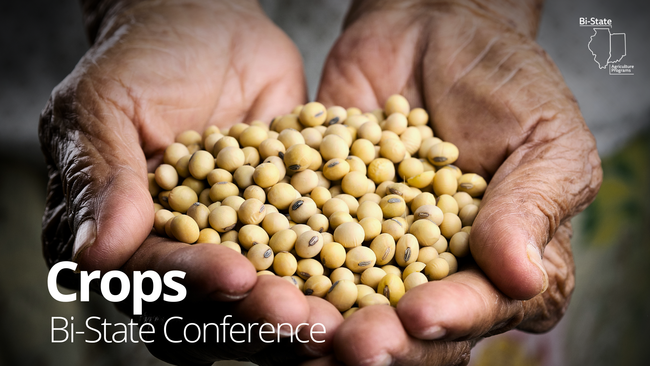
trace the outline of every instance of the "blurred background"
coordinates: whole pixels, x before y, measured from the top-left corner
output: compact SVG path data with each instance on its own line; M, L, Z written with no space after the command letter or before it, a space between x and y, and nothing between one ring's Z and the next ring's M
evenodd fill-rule
M650 326L650 212L650 52L648 45L650 2L629 0L609 1L601 0L547 0L538 39L558 65L579 103L587 123L596 136L605 172L603 185L595 203L573 221L576 233L573 240L577 270L577 284L571 305L565 317L555 329L545 335L530 335L514 331L482 341L473 352L472 365L649 365L650 357L646 331ZM128 322L127 317L96 296L88 303L58 303L51 298L46 287L47 268L41 254L40 233L46 186L46 173L37 138L38 116L51 91L73 68L88 47L81 21L80 5L73 0L0 1L0 365L163 365L150 355L142 344L87 344L82 342L55 344L50 343L50 318L54 316L82 319L95 315L117 322ZM323 63L329 49L336 39L349 2L345 0L260 0L269 15L297 44L304 58L310 96L314 97ZM627 54L621 63L635 66L635 76L609 76L607 70L599 70L587 46L594 29L579 26L579 17L612 18L612 32L625 32L627 42Z

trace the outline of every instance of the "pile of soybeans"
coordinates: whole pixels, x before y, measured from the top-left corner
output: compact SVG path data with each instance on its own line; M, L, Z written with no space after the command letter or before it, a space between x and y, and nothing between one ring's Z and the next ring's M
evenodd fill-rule
M457 147L434 136L427 112L421 108L411 108L404 96L392 95L383 108L364 114L358 108L326 107L316 101L298 106L291 113L274 118L269 127L262 120L236 124L225 130L212 125L201 134L193 130L182 132L164 152L163 163L149 177L149 188L156 208L154 228L156 234L190 244L223 245L246 256L261 275L280 275L306 294L325 298L347 317L359 308L375 304L396 305L405 292L418 285L443 278L457 271L459 258L469 255L469 234L487 184L480 175L463 172L453 164L460 155Z

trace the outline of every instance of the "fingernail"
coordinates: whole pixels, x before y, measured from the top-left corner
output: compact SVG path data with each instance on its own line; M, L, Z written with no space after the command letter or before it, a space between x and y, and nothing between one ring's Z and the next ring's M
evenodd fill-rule
M543 279L543 285L540 294L545 292L547 289L549 284L548 275L545 269L542 261L541 254L537 247L531 244L527 244L527 254L530 261L539 268L542 273Z
M438 325L435 325L425 330L423 335L425 339L432 340L436 340L441 338L445 336L446 334L446 329Z
M363 365L382 366L388 366L392 364L392 358L390 354L384 354L378 356L371 359L366 360L366 362L363 362Z
M210 294L210 299L217 301L224 301L228 302L241 300L247 296L248 296L249 292L236 294L229 294L222 292L216 291Z
M81 224L77 230L73 247L73 256L72 260L75 262L78 262L79 257L82 252L94 244L97 234L97 229L95 220L91 219L88 219Z

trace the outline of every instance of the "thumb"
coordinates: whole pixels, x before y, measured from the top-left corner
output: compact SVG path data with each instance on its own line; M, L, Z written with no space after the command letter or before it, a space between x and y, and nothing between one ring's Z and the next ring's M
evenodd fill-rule
M481 268L498 288L510 297L517 299L529 299L546 290L549 282L547 273L542 261L544 249L560 225L585 208L595 197L602 179L602 172L593 137L583 123L567 122L563 116L558 116L555 120L540 122L525 142L511 154L497 171L489 185L481 205L481 209L473 224L470 236L470 246L472 255Z
M71 83L66 79L53 93L40 117L39 134L42 150L45 155L49 178L46 208L43 219L42 241L44 253L50 266L58 261L75 259L83 270L108 270L121 267L131 256L148 235L153 223L153 204L148 190L146 160L139 143L138 134L134 126L116 106L101 99L90 81Z

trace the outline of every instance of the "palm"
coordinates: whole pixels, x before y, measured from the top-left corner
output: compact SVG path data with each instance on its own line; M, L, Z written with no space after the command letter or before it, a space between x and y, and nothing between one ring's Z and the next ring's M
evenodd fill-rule
M566 307L574 283L568 219L594 198L600 179L600 169L593 139L583 122L576 103L556 68L534 42L494 21L474 15L460 8L442 11L434 7L410 8L396 5L396 9L370 11L360 16L350 15L344 32L335 45L326 64L318 98L328 105L357 106L367 111L381 107L390 94L404 94L413 106L425 107L430 113L432 127L436 135L457 145L461 153L456 164L464 171L478 173L491 180L479 214L472 228L471 241L472 254L482 270L460 272L441 282L430 283L407 293L400 303L396 316L369 309L366 317L352 317L341 326L335 340L337 355L348 362L362 362L364 355L354 354L353 349L368 349L367 356L384 352L408 364L407 350L421 350L424 344L413 337L432 340L431 325L443 326L446 340L473 338L489 332L502 331L521 323L520 328L538 331L546 329L558 320ZM402 334L399 346L376 342L360 345L352 341L360 336L358 328L378 334ZM539 268L528 261L528 247L536 251L545 247L543 266L548 276L549 292L535 297L542 289ZM446 355L435 350L443 344L427 344L431 351L440 353L436 360L465 356L471 342L458 342ZM391 317L403 324L377 323L371 319ZM508 299L504 294L517 299L535 299L522 304ZM490 298L499 299L493 308L483 301ZM477 299L469 307L467 298Z

